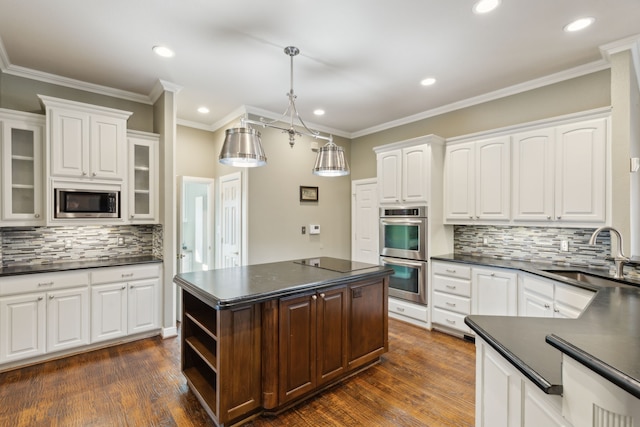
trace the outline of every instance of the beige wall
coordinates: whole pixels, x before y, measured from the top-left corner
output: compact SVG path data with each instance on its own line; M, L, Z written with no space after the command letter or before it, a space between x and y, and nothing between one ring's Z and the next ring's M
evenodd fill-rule
M48 83L16 76L0 72L0 107L15 110L40 114L44 114L44 110L37 95L39 94L91 104L133 112L128 121L127 125L128 129L150 132L153 132L154 121L153 105L135 102L56 85Z
M218 162L218 158L219 150L216 150L213 133L209 131L202 130L184 126L178 126L175 157L176 159L176 176L186 176L210 178L214 178Z
M525 92L425 119L409 124L386 130L354 139L352 143L352 180L376 177L376 163L373 147L429 134L434 134L447 138L508 126L611 105L611 87L609 69Z

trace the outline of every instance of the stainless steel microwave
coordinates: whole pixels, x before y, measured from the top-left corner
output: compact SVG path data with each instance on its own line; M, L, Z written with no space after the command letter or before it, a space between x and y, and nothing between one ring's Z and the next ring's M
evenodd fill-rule
M54 191L55 208L54 213L54 218L121 218L120 207L120 191L69 189L56 188Z

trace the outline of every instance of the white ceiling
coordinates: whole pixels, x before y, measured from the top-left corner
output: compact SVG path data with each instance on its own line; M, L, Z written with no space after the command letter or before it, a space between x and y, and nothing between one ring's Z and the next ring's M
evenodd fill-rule
M73 85L76 80L119 90L121 94L149 102L159 79L182 87L178 95L178 117L181 122L211 128L243 107L279 114L286 109L289 86L289 58L282 49L292 44L302 52L294 60L294 87L301 117L320 129L344 136L356 136L376 127L516 86L562 72L568 75L605 67L600 46L640 35L640 0L503 0L500 7L488 15L473 15L474 0L213 0L28 0L0 0L0 64L7 73L41 75ZM580 33L564 33L561 28L570 21L582 16L595 16L595 24ZM162 59L151 52L153 45L165 44L177 52L174 58ZM420 87L419 80L431 76L438 80L433 87ZM311 112L318 107L327 110L325 115L317 118ZM205 116L196 112L198 106L207 106L211 112Z

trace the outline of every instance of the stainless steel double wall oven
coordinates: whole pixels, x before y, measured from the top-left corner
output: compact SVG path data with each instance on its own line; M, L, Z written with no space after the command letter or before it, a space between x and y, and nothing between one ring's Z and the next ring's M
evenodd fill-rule
M418 206L416 207L386 207L380 208L380 257L381 263L392 268L395 273L390 277L389 295L395 297L427 305L427 288L428 276L427 265L428 247L427 206Z

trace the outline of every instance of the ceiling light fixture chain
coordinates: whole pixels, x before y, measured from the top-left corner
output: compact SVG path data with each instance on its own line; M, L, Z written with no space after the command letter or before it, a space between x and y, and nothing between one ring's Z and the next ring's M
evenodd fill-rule
M248 123L265 127L269 127L281 130L289 135L289 145L293 148L296 136L307 136L328 141L326 145L319 149L315 164L312 170L314 174L321 176L341 176L348 175L350 171L344 155L344 149L334 143L332 135L327 136L321 135L319 131L314 131L309 128L300 116L295 105L296 96L293 87L293 58L300 53L299 48L292 46L288 46L283 50L290 58L290 89L287 95L289 101L286 109L280 118L272 121L267 121L262 118L258 121L251 120L246 117L241 118L241 128L227 129L224 143L219 158L221 163L233 166L248 167L262 166L266 164L266 159L260 139L260 133L248 127ZM294 125L296 118L306 131L297 130ZM277 122L285 122L288 116L288 127L276 125Z

